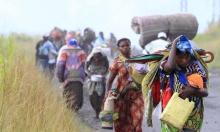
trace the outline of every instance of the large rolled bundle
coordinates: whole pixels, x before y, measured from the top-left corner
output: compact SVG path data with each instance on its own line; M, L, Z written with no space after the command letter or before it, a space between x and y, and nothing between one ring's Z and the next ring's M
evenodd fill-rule
M167 18L166 20L166 16L159 15L155 15L153 16L137 17L135 17L132 19L131 26L134 32L138 34L143 34L147 35L147 33L150 34L155 34L155 32L162 31L167 32L168 30L168 26L169 24Z
M142 34L141 34L139 39L139 43L142 48L144 49L147 44L148 44L153 40L157 39L157 35L156 34L152 35L148 35L146 36Z
M167 18L169 22L169 31L168 38L169 36L170 40L172 40L179 36L180 35L185 35L190 39L192 40L196 35L198 30L198 23L197 19L194 15L190 14L182 13L180 14L168 15Z
M167 20L166 16L159 15L155 15L155 16L136 17L133 17L131 26L134 32L138 34L141 34L140 40L139 40L141 47L143 47L148 43L153 40L157 38L157 34L162 31L167 33L168 32L169 24L168 20Z
M185 14L164 15L147 16L141 17L135 17L132 19L132 23L131 26L134 32L138 34L141 34L139 41L141 47L143 48L150 42L156 39L159 32L163 32L167 33L170 40L172 40L178 36L184 34L182 35L186 35L189 39L193 39L195 36L197 32L198 28L198 22L195 16L191 14L188 14L184 13Z

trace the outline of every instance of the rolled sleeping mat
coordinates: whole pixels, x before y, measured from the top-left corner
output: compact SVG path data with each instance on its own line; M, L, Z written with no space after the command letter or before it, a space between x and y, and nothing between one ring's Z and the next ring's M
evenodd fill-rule
M171 41L180 35L185 35L190 39L192 40L195 36L198 30L198 22L195 16L191 14L183 13L178 13L180 14L168 15L157 15L151 16L137 17L133 17L131 26L134 32L138 34L141 34L139 41L140 46L143 48L149 43L154 40L157 39L157 36L159 32L165 32L171 40Z
M147 16L139 17L135 17L132 19L131 26L134 32L138 34L141 34L139 41L141 47L144 48L146 44L147 44L153 40L157 39L157 34L162 31L166 33L168 32L169 24L169 23L166 16L159 15L156 15L152 16Z
M159 15L156 15L152 16L136 17L134 17L131 22L131 27L135 33L140 34L144 34L146 36L151 36L157 34L162 31L164 32L168 32L168 26L169 24L165 16Z
M168 15L167 18L169 22L169 29L168 36L172 42L176 37L178 37L180 35L184 35L188 37L191 41L196 35L198 30L198 27L199 25L197 19L194 15L187 13L180 13L178 14Z

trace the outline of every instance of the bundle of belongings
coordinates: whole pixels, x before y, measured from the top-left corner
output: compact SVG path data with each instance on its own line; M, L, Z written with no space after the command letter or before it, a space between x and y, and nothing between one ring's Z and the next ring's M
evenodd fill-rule
M167 34L168 37L171 41L180 35L185 35L191 40L194 38L197 32L198 28L198 23L197 19L194 15L185 13L179 13L181 14L165 15L157 15L151 16L135 17L133 18L131 23L131 27L136 34L140 34L141 35L139 41L141 47L144 48L147 44L156 39L159 32L163 32Z

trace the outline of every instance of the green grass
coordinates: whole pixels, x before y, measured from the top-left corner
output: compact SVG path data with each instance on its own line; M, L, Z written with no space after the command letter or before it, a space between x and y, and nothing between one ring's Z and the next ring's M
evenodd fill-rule
M25 40L25 43L22 44L23 39L18 40L15 36L8 37L0 37L0 132L88 132L92 130L84 124L76 115L67 109L63 100L54 89L49 80L42 75L34 65L34 40Z
M194 39L195 41L198 45L200 47L206 50L208 50L214 53L215 57L214 61L212 63L208 64L209 68L220 68L220 23L215 23L217 24L210 25L209 29L205 32L201 34L198 34L196 38Z

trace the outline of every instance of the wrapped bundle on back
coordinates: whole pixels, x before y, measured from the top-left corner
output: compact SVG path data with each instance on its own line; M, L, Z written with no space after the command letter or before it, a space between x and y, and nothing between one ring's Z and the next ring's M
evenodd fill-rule
M95 41L96 37L96 35L94 31L90 28L86 28L84 31L84 34L83 39L84 43L92 43L90 42Z
M168 37L171 41L178 36L183 34L187 36L189 39L193 39L195 36L197 32L198 28L198 24L197 20L195 16L191 14L188 14L184 13L185 14L164 15L147 16L141 17L135 17L132 19L131 26L134 32L138 34L141 34L139 41L140 42L140 46L143 48L150 42L156 39L159 32L163 32L167 33Z
M169 22L169 27L168 38L169 36L170 40L173 40L180 35L185 35L190 39L192 40L196 35L198 28L198 22L195 16L191 14L176 14L172 15L168 15L167 18Z
M169 26L168 19L167 20L166 16L159 15L155 15L155 16L135 17L132 20L132 24L131 26L135 33L140 34L141 34L140 40L139 40L142 47L146 44L153 40L157 38L157 34L162 31L167 33L168 31Z
M169 24L167 19L166 16L159 15L155 15L153 16L138 17L134 17L132 20L132 22L131 26L134 32L138 34L142 34L146 33L155 34L155 32L157 33L162 31L164 32L168 32L168 26Z

